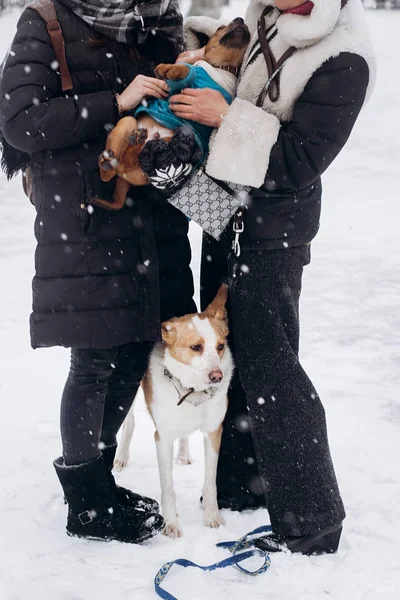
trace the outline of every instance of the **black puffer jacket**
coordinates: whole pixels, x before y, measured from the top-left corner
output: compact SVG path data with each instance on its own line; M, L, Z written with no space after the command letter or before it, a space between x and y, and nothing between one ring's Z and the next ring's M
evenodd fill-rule
M292 121L282 124L278 139L271 151L269 166L264 185L257 189L253 188L250 193L249 209L246 214L246 224L243 240L264 248L271 249L302 245L311 241L317 234L320 222L322 187L321 176L340 152L347 141L363 105L369 80L369 70L366 61L360 56L350 53L342 53L338 56L330 59L313 74L300 98L296 101Z
M134 341L159 339L160 320L193 311L193 284L190 269L190 249L187 237L188 224L186 218L149 188L132 189L129 205L119 212L109 212L90 204L91 197L111 198L115 182L104 184L99 177L97 159L104 146L107 133L118 118L113 94L123 90L138 73L152 74L152 63L122 45L100 46L92 43L96 35L84 22L59 3L54 2L66 44L66 56L75 89L66 97L63 93L54 53L44 23L37 13L28 8L21 17L11 51L7 59L1 84L1 126L6 140L13 146L30 154L34 181L33 199L37 212L35 234L38 243L35 262L36 274L33 281L33 312L31 316L31 339L33 347L60 345L70 347L109 347ZM162 61L162 46L158 60Z

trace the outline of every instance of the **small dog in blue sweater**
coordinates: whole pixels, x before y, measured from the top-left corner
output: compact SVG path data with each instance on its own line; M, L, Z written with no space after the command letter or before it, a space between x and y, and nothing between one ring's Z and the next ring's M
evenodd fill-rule
M96 198L94 202L104 208L118 210L124 206L127 194L131 186L141 186L151 184L169 194L180 188L193 170L201 165L207 156L209 139L213 128L192 121L179 118L171 111L168 100L152 99L137 108L132 116L123 117L109 134L106 144L106 149L99 157L100 174L103 181L109 181L117 175L113 203ZM156 77L165 79L169 86L171 95L189 87L196 89L209 88L220 91L228 103L232 102L236 89L237 77L250 37L249 31L242 18L237 18L228 25L220 27L206 45L204 59L193 65L183 63L158 65L155 70Z

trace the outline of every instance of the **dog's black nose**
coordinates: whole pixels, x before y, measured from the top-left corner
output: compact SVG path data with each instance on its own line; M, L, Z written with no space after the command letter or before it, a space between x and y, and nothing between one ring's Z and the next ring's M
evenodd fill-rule
M239 18L235 18L233 22L239 24L244 24L244 19L240 17Z
M209 373L209 378L212 383L219 383L221 382L223 378L223 374L221 370L220 369L216 369Z

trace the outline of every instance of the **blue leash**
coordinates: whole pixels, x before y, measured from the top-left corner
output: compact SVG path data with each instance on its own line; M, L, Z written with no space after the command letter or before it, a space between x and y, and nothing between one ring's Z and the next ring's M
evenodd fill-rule
M230 541L218 543L215 547L228 549L231 552L232 556L223 560L208 566L202 566L185 559L178 559L164 564L157 573L154 580L155 590L158 596L166 600L178 600L176 597L161 588L161 585L171 569L175 564L184 567L194 567L204 571L213 571L231 566L235 567L247 575L256 576L265 572L269 569L271 562L270 556L266 552L254 547L254 540L248 538L255 535L272 531L271 526L262 526L250 532L236 541ZM245 569L240 563L253 556L258 556L264 557L264 563L259 569L252 571Z

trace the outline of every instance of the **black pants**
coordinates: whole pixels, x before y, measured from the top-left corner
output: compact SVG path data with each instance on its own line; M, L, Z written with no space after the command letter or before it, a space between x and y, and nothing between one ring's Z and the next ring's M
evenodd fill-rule
M99 456L102 447L116 444L116 436L132 404L144 373L147 367L148 358L153 345L151 342L139 342L108 349L72 349L70 370L63 394L61 406L61 432L64 460L67 465L75 465L84 463Z
M284 535L304 535L343 521L345 514L333 467L328 443L324 409L317 393L299 361L299 303L303 267L310 262L310 247L306 246L277 250L261 250L243 246L240 258L225 254L222 246L207 236L203 241L202 285L203 305L211 301L221 280L228 276L230 288L230 324L233 349L237 369L229 394L229 405L224 427L217 479L218 495L242 497L247 495L250 504L260 504L259 495L265 498L274 532Z

